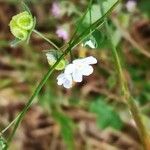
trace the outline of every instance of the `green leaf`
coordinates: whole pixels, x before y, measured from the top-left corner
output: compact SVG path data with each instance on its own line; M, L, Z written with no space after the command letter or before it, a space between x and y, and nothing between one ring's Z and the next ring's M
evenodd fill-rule
M27 11L31 16L32 14L29 7L28 7L26 3L22 2L22 6L24 11Z
M101 14L99 5L95 4L94 3L91 7L91 11L92 12L88 11L84 19L83 24L86 24L88 26L93 23L97 21L102 15ZM90 12L91 14L91 19L90 16Z
M74 130L73 132L74 128L74 124L72 120L64 114L62 112L54 111L53 114L54 117L59 124L61 128L61 134L63 138L63 139L67 146L67 150L72 150L76 149L74 147Z
M99 48L108 48L109 45L108 40L105 33L101 30L102 31L98 30L95 30L92 34L96 41L98 49Z
M150 19L150 0L142 0L144 1L140 1L138 2L138 6L142 13L143 11Z
M113 36L112 41L115 47L118 45L121 40L121 38L122 36L120 31L116 29L117 30L113 31L112 36L112 38Z
M91 112L95 113L97 118L97 124L100 128L104 129L108 127L111 127L115 129L119 129L117 130L121 129L123 124L118 114L114 111L112 107L107 105L104 101L100 100L99 100L92 102L92 103L90 107Z
M116 74L114 74L110 76L107 81L107 86L108 84L109 89L113 89L116 85L117 83Z

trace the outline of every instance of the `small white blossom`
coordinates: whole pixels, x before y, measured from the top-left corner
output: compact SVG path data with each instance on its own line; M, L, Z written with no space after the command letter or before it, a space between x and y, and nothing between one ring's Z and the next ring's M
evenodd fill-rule
M58 85L62 85L66 88L68 89L72 87L72 83L73 83L71 74L69 74L61 73L57 78L58 81L57 82Z
M93 49L96 48L95 43L91 40L86 41L83 45L84 46L88 46Z
M137 4L135 0L130 0L126 3L126 7L129 12L133 12L135 9Z
M78 82L82 82L83 78L83 76L88 76L93 73L93 67L90 65L98 63L97 62L96 58L92 57L94 56L89 56L91 57L81 58L83 59L78 59L74 60L72 64L68 64L70 65L66 66L65 71L64 73L67 74L71 74L73 79L73 81Z

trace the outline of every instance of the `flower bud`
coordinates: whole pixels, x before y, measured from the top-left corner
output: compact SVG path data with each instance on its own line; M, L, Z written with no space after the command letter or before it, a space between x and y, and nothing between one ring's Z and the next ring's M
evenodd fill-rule
M17 38L21 40L26 40L28 36L29 31L33 28L34 22L32 15L31 15L26 11L23 12L18 14L12 17L12 21L11 19L9 26L10 26L11 33Z
M25 30L29 30L32 29L34 23L32 15L31 15L26 11L23 12L18 14L14 16L13 16L12 20L14 20L16 22L17 26Z
M13 20L11 20L10 25L10 29L12 34L17 38L21 40L26 40L28 35L28 31L27 31L23 29L19 28Z
M52 54L48 53L46 54L49 65L51 66L55 64L57 60L55 56ZM66 64L66 63L65 59L62 59L57 65L55 68L57 70L63 70L65 68Z

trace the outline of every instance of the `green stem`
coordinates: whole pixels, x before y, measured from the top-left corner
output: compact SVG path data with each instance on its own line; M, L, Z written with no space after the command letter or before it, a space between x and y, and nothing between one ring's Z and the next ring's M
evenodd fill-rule
M13 121L9 123L7 127L6 127L0 132L0 136L1 136L14 124L17 120L19 116L19 114Z
M111 29L109 27L108 23L107 18L106 18L104 23L106 31L107 37L111 46L112 54L113 52L114 59L116 66L120 81L121 88L125 99L127 103L129 109L136 124L138 129L141 140L142 143L145 150L148 150L147 147L149 143L148 139L149 135L147 134L146 127L144 126L140 112L138 109L137 105L136 105L135 101L131 95L130 91L129 91L125 77L123 73L123 71L120 61L119 56L117 52L117 50L113 42L113 38L111 33ZM101 13L103 14L103 7L101 2L99 2L100 4Z
M38 31L34 29L33 32L35 33L45 40L51 45L58 50L60 50L60 48L50 40L47 38L42 34Z

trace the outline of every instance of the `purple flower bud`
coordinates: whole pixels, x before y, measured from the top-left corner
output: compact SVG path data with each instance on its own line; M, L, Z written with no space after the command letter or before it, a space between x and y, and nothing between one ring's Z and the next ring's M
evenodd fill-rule
M64 28L61 27L57 28L56 33L57 34L59 38L61 38L65 41L66 41L70 38L69 37L68 33Z
M52 5L52 10L51 11L54 17L59 18L61 15L61 10L60 5L56 2L55 1Z
M130 0L126 3L126 7L129 12L133 12L135 10L137 3L135 0Z

